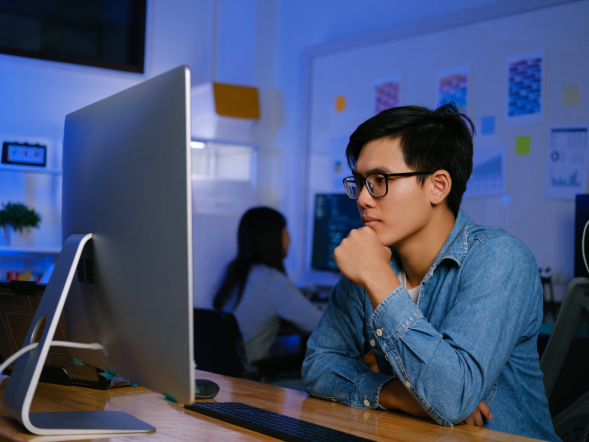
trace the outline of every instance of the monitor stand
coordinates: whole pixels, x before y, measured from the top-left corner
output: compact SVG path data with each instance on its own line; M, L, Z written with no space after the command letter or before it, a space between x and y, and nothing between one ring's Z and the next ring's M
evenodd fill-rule
M30 413L31 403L52 341L81 255L85 245L92 238L92 234L74 234L67 239L59 256L54 270L37 310L23 346L35 342L40 342L37 347L17 360L3 397L3 405L6 412L25 426L31 433L39 435L81 435L145 432L156 431L154 427L124 412L112 411L95 411Z

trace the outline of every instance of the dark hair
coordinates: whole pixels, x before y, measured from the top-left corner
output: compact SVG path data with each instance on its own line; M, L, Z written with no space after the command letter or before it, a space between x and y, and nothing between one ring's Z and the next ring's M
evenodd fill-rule
M399 139L405 162L413 171L428 171L447 170L452 180L452 186L446 202L452 213L457 216L466 187L467 182L472 172L473 162L473 137L475 130L473 123L466 115L459 113L454 103L450 103L433 110L420 106L404 106L385 110L361 124L351 136L346 151L349 167L353 168L363 147L371 141L383 138ZM426 175L417 175L418 182L423 185L427 177Z
M250 270L253 264L264 264L285 273L283 258L282 232L287 223L285 217L274 209L267 207L257 207L248 210L242 217L238 229L238 253L236 258L228 264L223 281L214 298L213 305L215 309L222 309L230 299L235 287L238 287L237 298L235 306L239 305Z

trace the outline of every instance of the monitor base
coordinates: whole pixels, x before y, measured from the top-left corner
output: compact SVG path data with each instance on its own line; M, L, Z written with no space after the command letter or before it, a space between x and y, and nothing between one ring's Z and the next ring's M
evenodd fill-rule
M3 406L6 412L24 425L27 430L36 435L75 435L144 432L153 432L155 428L126 413L113 411L30 413L32 402L52 340L75 274L79 260L85 245L92 239L92 234L73 234L66 240L59 256L53 273L38 307L24 342L28 343L39 342L37 347L17 360L3 397Z
M29 417L30 421L36 428L47 431L56 432L53 434L85 434L108 433L145 432L156 431L154 427L124 412L114 411L81 411L77 412L54 412L30 413Z

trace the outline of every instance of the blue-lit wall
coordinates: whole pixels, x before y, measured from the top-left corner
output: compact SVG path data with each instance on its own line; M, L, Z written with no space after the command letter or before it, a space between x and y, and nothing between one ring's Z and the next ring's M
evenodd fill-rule
M303 63L304 50L308 46L488 4L496 0L422 0L415 2L400 0L374 0L370 2L345 0L148 0L146 71L144 75L124 73L102 69L0 55L0 136L37 137L51 139L53 150L49 154L49 166L59 168L61 164L61 143L64 117L68 113L181 64L191 67L193 84L214 80L224 82L258 86L263 116L254 129L254 141L259 145L258 164L258 202L278 207L287 217L293 240L286 266L294 279L302 278L303 273L303 229L299 214L301 158ZM3 173L0 177L0 201L19 200L35 206L58 204L59 196L48 200L48 192L39 191L38 187L59 186L59 183L34 183L31 178ZM59 217L47 218L42 228L36 234L35 243L60 244Z

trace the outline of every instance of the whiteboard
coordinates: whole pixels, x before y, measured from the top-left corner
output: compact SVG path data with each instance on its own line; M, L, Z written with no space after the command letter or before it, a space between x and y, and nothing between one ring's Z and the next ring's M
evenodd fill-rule
M334 276L310 271L314 194L334 192L334 175L331 171L335 147L341 145L341 157L345 158L345 141L360 123L374 115L373 87L375 80L391 77L401 78L402 104L418 104L436 108L438 96L437 77L439 72L466 67L470 68L469 113L478 131L474 139L475 150L501 148L505 150L505 184L497 194L465 199L461 207L476 223L500 227L521 240L531 249L540 267L551 267L554 273L562 273L572 277L574 265L574 202L545 199L545 188L550 128L556 125L588 125L589 114L589 0L572 2L553 1L551 6L523 11L529 2L511 2L520 8L519 12L488 19L470 22L431 32L404 32L411 35L405 38L400 31L387 40L359 37L331 47L312 48L307 57L304 138L304 153L307 163L306 190L300 207L305 215L306 264L308 281L332 283ZM536 51L545 53L543 111L542 120L521 124L510 124L506 111L508 78L507 61L511 55ZM529 154L516 154L517 137L530 137ZM494 117L494 132L482 134L482 120L487 117ZM337 97L345 97L345 110L336 111ZM578 104L570 98L571 86L579 91Z

